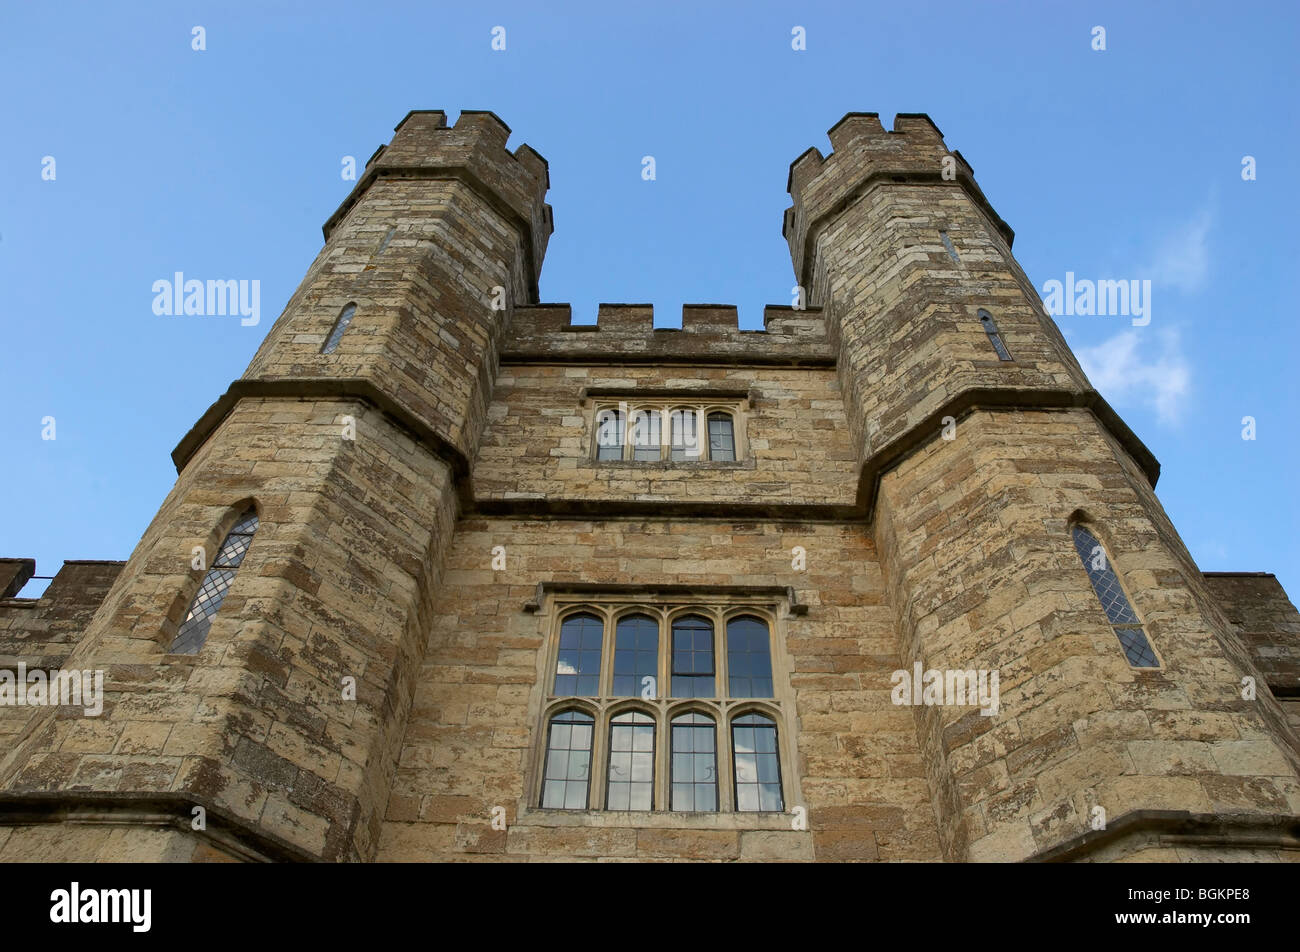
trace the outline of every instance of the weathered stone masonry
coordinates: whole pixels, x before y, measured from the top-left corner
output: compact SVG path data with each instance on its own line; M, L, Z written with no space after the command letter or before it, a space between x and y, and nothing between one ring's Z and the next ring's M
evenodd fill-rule
M833 155L810 150L791 165L785 231L808 308L768 307L762 331L740 331L732 306L687 306L680 330L655 329L650 305L602 305L594 325L538 298L538 276L552 227L546 162L527 145L507 153L508 128L490 113L411 112L325 227L326 244L245 372L177 445L178 481L126 563L67 562L40 600L14 597L35 569L30 560L0 559L0 667L101 668L108 697L98 719L65 708L0 706L0 860L760 860L1293 859L1300 855L1300 617L1272 575L1200 573L1153 493L1159 464L1091 386L1011 253L1012 235L927 116L901 115L888 133L873 114L849 114L830 131ZM807 809L806 829L784 814L648 814L542 810L533 800L549 618L543 592L567 585L651 591L790 591L778 631L796 722L787 806ZM745 403L745 456L733 463L595 461L591 405L602 397L719 394ZM189 565L195 545L213 552L248 502L259 511L259 531L198 655L167 653L202 576ZM1155 670L1129 667L1069 540L1072 520L1097 531L1162 661ZM998 669L1001 710L893 705L890 674L920 661L928 668ZM998 360L977 317L992 312L1012 359ZM357 313L332 354L320 349L346 303ZM795 546L808 552L805 572L791 566Z

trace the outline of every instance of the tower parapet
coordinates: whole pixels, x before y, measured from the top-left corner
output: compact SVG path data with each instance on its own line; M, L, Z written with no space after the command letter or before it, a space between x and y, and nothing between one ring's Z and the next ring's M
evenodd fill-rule
M537 283L553 223L552 208L544 199L550 183L547 161L527 144L520 145L512 154L505 148L511 129L491 111L462 110L454 126L448 128L443 110L413 110L396 126L393 142L376 150L351 193L323 226L326 240L376 181L385 178L455 178L464 182L487 201L499 206L503 216L512 219L524 239L527 296L516 298L519 304L537 303Z

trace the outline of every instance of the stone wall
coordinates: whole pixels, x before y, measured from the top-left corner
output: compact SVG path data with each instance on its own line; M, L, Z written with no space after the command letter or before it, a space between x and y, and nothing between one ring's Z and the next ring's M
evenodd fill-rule
M933 808L910 710L891 705L888 676L899 666L889 609L873 543L857 526L820 523L634 519L554 521L480 518L461 522L448 560L442 612L435 616L379 850L379 860L651 858L837 860L931 860L939 857ZM690 817L617 814L569 818L526 801L525 779L536 766L539 660L549 619L523 610L541 581L630 582L642 585L791 585L809 612L787 619L788 649L798 724L798 773L808 820L807 831L792 831L790 815ZM807 573L792 573L790 550L800 544L808 553ZM491 571L492 548L505 545L507 570ZM492 807L506 808L507 830L491 829Z

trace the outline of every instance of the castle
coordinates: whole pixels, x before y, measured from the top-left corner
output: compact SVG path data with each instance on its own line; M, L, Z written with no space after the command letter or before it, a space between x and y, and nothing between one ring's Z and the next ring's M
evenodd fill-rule
M810 149L791 165L784 227L803 301L765 309L763 331L740 331L734 306L685 306L680 329L654 328L650 305L601 305L596 324L572 323L569 306L539 303L538 276L552 227L546 160L526 145L507 152L508 128L490 112L409 113L324 227L325 245L248 367L174 449L178 480L127 562L66 562L40 599L14 598L35 569L32 559L0 559L0 860L387 861L593 859L949 861L1295 859L1300 831L1300 616L1271 574L1200 572L1154 494L1158 462L1088 381L1010 250L1013 236L928 116L849 114L829 131L832 155Z

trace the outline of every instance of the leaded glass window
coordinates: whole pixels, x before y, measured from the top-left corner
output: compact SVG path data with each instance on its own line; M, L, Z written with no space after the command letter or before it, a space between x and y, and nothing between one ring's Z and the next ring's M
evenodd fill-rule
M730 620L727 624L728 695L733 698L769 698L773 696L773 687L770 648L770 638L767 624L760 619L750 616L741 616Z
M614 661L613 696L629 697L643 695L648 686L650 697L657 697L659 622L645 615L630 615L620 619L617 625ZM648 684L646 678L652 679Z
M597 440L596 459L601 460L622 460L626 422L624 414L618 410L607 409L600 411L597 417Z
M562 624L553 691L555 696L597 696L603 637L603 623L601 619L589 614L577 614L567 617Z
M672 627L673 647L671 688L673 697L714 697L714 672L713 625L708 619L700 616L689 615L674 619Z
M169 649L174 654L195 654L204 644L213 619L219 609L251 543L258 526L258 517L255 507L250 506L241 515L224 540L211 566L205 575L198 592L192 602L186 618L180 627Z
M541 807L557 809L587 809L594 719L580 711L569 710L555 716L550 720Z
M677 408L672 411L670 417L670 458L675 461L700 460L703 456L699 440L699 414L695 410L687 408Z
M530 781L532 803L554 809L693 813L782 811L786 798L797 799L797 778L788 772L796 754L793 743L778 745L778 726L789 723L793 701L776 635L781 605L759 596L722 597L715 604L664 592L652 601L630 591L593 604L586 597L556 600L545 612L552 620L549 664L554 666L537 729L537 760ZM738 703L741 716L731 719Z
M1141 622L1124 592L1105 550L1090 531L1081 525L1075 525L1072 531L1075 548L1083 564L1096 595L1118 639L1131 666L1142 668L1160 667L1159 662L1144 632Z
M981 323L992 345L1000 360L1009 361L1013 360L1003 340L992 316L988 311L980 309L978 313Z
M654 758L655 754L654 719L648 715L635 710L612 717L610 724L609 762L606 810L653 810Z
M326 354L334 352L340 342L356 311L356 303L349 303L342 310L335 324L323 346L321 353Z
M732 461L736 459L733 421L730 414L718 412L709 414L707 423L709 435L709 458L714 461Z
M777 750L777 729L774 720L759 714L748 714L735 719L732 723L736 809L742 812L780 812L783 808L779 756Z
M658 410L645 410L639 409L632 412L629 437L632 447L633 459L639 461L658 461L662 456L661 442L661 416Z
M718 810L716 732L714 720L706 715L692 712L673 719L671 745L671 807L672 811L713 812Z
M947 231L940 230L939 234L942 242L951 259L956 263L960 264L960 259Z
M743 417L738 404L735 410L704 403L693 406L676 405L665 398L647 397L640 400L624 400L596 406L594 413L594 458L599 461L664 462L736 462L742 457L744 443L740 430Z

